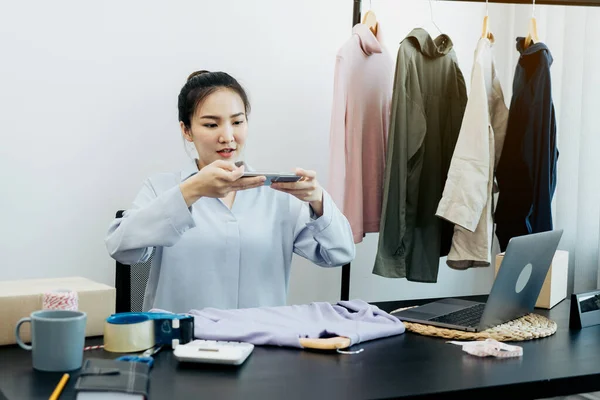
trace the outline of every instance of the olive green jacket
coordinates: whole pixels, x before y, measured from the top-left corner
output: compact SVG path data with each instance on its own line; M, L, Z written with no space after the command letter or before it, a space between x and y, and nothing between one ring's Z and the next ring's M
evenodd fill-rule
M434 41L424 29L415 29L401 42L397 58L387 152L382 211L378 248L373 273L384 277L399 278L421 282L437 282L440 257L448 255L453 235L453 224L436 216L436 210L442 194L467 101L465 82L449 37L441 34Z

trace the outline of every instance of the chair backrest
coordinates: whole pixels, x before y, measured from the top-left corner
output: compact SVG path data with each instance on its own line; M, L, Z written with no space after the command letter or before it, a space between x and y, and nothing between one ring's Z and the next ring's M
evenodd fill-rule
M141 312L142 310L145 292L148 281L152 259L154 255L154 250L150 257L146 262L129 265L122 264L116 260L115 282L116 294L116 312ZM116 218L122 218L123 214L123 209L116 212Z

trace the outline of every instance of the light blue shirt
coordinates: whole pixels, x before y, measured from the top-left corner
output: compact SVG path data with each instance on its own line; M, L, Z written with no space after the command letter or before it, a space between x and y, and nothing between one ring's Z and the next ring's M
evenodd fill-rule
M124 264L131 264L147 261L155 248L143 307L145 311L155 308L176 312L185 312L206 307L226 309L285 305L293 252L323 267L335 267L351 262L356 254L350 224L325 191L323 197L323 216L316 218L308 204L286 193L280 192L266 186L237 192L232 208L228 208L221 199L203 197L188 208L179 187L181 182L197 171L195 165L180 173L162 173L147 179L130 209L111 223L105 242L110 256Z

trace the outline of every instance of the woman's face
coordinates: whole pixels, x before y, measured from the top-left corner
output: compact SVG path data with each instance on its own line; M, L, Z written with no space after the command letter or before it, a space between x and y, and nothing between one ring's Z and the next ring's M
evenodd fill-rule
M247 134L247 121L244 104L240 96L234 91L227 89L221 89L206 97L202 103L197 107L191 119L191 126L189 130L181 121L180 123L183 135L186 140L193 143L199 155L199 169L219 159L235 162L240 156Z

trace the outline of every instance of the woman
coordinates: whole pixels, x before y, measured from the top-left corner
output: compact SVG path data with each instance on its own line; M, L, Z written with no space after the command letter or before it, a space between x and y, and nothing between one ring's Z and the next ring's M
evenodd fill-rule
M179 174L165 173L147 179L130 209L111 223L105 242L111 257L125 264L144 262L154 253L144 301L144 311L154 307L178 313L206 307L227 308L241 308L285 305L292 257L295 253L323 267L339 266L352 261L356 252L349 223L317 181L315 171L296 169L301 179L293 183L275 183L269 186L264 185L265 177L242 178L245 166L235 166L247 137L247 117L250 107L246 93L237 81L226 73L200 71L191 74L179 95L179 119L183 138L195 146L199 157L189 169Z

